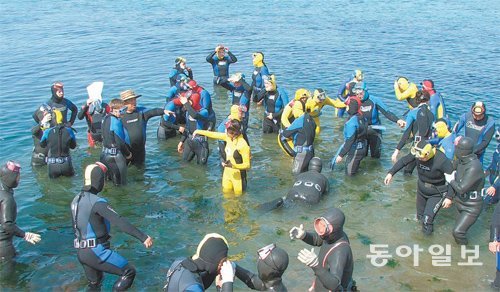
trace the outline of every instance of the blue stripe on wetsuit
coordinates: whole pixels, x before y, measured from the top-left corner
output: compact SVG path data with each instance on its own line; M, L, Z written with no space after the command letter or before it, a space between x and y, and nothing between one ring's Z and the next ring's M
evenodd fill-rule
M290 131L291 131L299 129L303 127L304 125L304 115L301 116L293 121L291 125L285 130ZM293 138L294 145L296 145L296 140L298 133L298 131L294 133Z
M125 128L124 128L122 123L121 120L113 116L111 117L110 130L115 133L115 135L121 139L128 145L130 146L130 139L128 133Z

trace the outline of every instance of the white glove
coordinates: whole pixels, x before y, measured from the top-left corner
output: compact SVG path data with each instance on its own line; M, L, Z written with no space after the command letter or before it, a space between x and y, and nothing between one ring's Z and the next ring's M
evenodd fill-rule
M303 239L305 236L305 231L302 223L299 227L295 226L294 227L290 229L289 233L292 240L295 239Z
M318 258L314 251L314 248L311 248L310 252L308 249L303 249L299 252L298 256L298 260L310 267L316 267L318 264Z
M455 177L456 171L454 171L450 174L444 173L445 179L447 183L450 183L453 179L454 181Z
M51 122L52 115L50 114L46 114L42 119L40 123L42 126L45 125L49 124L50 120Z
M24 240L32 244L35 244L41 241L41 236L38 234L29 232L25 232Z
M226 260L222 265L220 272L221 278L221 283L232 282L234 281L234 273L235 275L234 269L231 262L228 260Z

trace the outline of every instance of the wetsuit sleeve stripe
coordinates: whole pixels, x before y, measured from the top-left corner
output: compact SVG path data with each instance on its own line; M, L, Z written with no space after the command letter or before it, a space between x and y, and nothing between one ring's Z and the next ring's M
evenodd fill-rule
M408 140L410 136L413 123L413 120L410 125L407 124L407 127L404 132L397 146L396 147L397 150L401 150L404 146Z
M387 109L387 106L381 100L377 98L378 99L371 99L374 101L375 105L385 117L387 117L390 121L395 122L397 122L399 118L393 113Z
M119 215L105 202L98 202L94 205L93 209L95 212L107 220L112 224L117 227L122 231L134 237L143 242L147 239L147 236L130 223L124 218Z
M455 125L453 129L453 133L454 131L457 135L459 133L465 124L466 118L466 114L463 114L460 118Z

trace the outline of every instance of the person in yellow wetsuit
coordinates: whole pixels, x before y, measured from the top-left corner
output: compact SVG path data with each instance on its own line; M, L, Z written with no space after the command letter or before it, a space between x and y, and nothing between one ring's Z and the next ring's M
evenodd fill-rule
M222 184L223 192L226 193L233 191L235 195L241 195L246 188L247 183L246 178L246 170L250 169L250 147L243 137L241 130L241 122L233 118L226 123L226 129L225 133L221 133L202 130L198 130L194 131L193 136L200 135L215 139L226 141L225 152L227 161L221 163L224 168L222 180Z
M410 109L416 108L418 105L415 99L416 94L418 90L418 88L416 84L412 82L408 82L410 81L405 77L400 77L394 81L394 89L396 97L399 101L405 100L407 101Z
M304 114L306 108L306 104L307 100L311 97L311 92L304 88L299 88L295 93L294 99L288 103L285 107L281 116L281 123L284 129L289 127L293 120L299 117Z
M306 104L306 108L309 112L316 124L316 134L320 134L320 122L319 117L321 114L321 110L325 105L329 105L338 109L344 108L346 107L345 103L338 98L334 99L330 98L323 89L319 88L314 90L313 97L307 100Z

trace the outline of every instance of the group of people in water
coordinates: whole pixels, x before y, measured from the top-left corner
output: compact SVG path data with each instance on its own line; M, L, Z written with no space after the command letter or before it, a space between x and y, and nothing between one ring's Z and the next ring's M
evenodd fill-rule
M408 102L408 111L398 116L390 110L380 98L371 95L361 70L356 70L340 87L335 98L330 97L322 87L311 91L299 87L291 99L267 68L262 51L252 53L254 69L249 83L242 73L229 74L229 66L238 59L226 46L218 45L205 59L212 67L214 92L220 96L229 96L231 102L228 116L217 125L211 94L196 81L184 57L176 57L174 67L169 75L170 86L164 107L146 109L137 105L139 95L130 89L121 92L119 97L104 103L102 96L103 82L94 82L87 87L88 98L80 110L64 96L64 85L56 81L51 87L52 97L32 114L36 124L32 129L34 145L31 162L33 166L47 165L49 177L72 176L74 172L70 151L76 147L75 131L72 127L77 117L88 122L87 138L89 147L103 147L99 160L84 169L84 186L71 203L72 223L75 234L74 246L87 278L89 289L100 290L104 272L120 275L112 289L125 290L132 285L136 271L128 261L110 248L109 223L140 240L147 249L153 245L153 239L119 216L99 194L108 179L116 185L127 184L127 169L130 164L140 167L145 163L146 126L151 117L160 116L157 138L163 140L181 136L177 148L184 160L203 165L207 163L209 152L208 138L218 139L220 164L223 168L222 192L241 196L247 185L247 172L251 167L250 142L247 133L251 105L263 105L262 133L277 135L278 144L293 160L291 172L296 178L287 195L260 205L261 209L268 211L292 203L316 204L329 189L329 181L322 172L323 162L315 154L315 138L321 131L320 118L324 105L335 107L338 118L346 115L343 134L344 140L330 161L330 169L344 161L346 175L355 175L369 151L372 158L380 159L383 133L386 129L381 123L380 113L405 130L391 157L394 164L383 181L389 185L394 175L402 169L409 175L417 168L417 193L416 198L417 218L425 235L432 235L436 216L441 208L449 208L454 202L459 213L452 233L458 245L468 244L467 232L476 221L483 209L483 200L492 205L498 202L499 145L486 172L482 164L485 151L495 133L495 121L486 112L486 104L477 100L453 127L447 113L443 96L435 88L431 79L423 80L420 88L403 76L393 82L396 99ZM251 289L287 291L281 278L288 265L288 253L273 243L258 250L257 275L228 260L228 242L221 234L209 233L202 239L194 256L175 261L170 267L164 289L168 291L205 291L213 282L224 291L231 291L235 275ZM313 269L315 277L311 291L357 291L353 278L354 260L348 237L343 230L345 215L339 208L331 208L322 216L313 220L315 232L306 232L303 225L291 227L290 237L320 248L318 255L313 249L302 249L298 255L298 260ZM34 244L42 240L39 234L23 231L15 224L17 211L13 195L20 178L20 164L9 160L1 169L0 212L0 257L6 260L15 256L12 240L14 235ZM498 265L493 288L500 288L500 210L497 203L491 225L490 251L496 253ZM410 153L400 158L400 152L406 144L410 144ZM484 189L486 174L489 178L490 187ZM496 130L496 140L500 143L500 135ZM466 132L460 137L462 127Z

